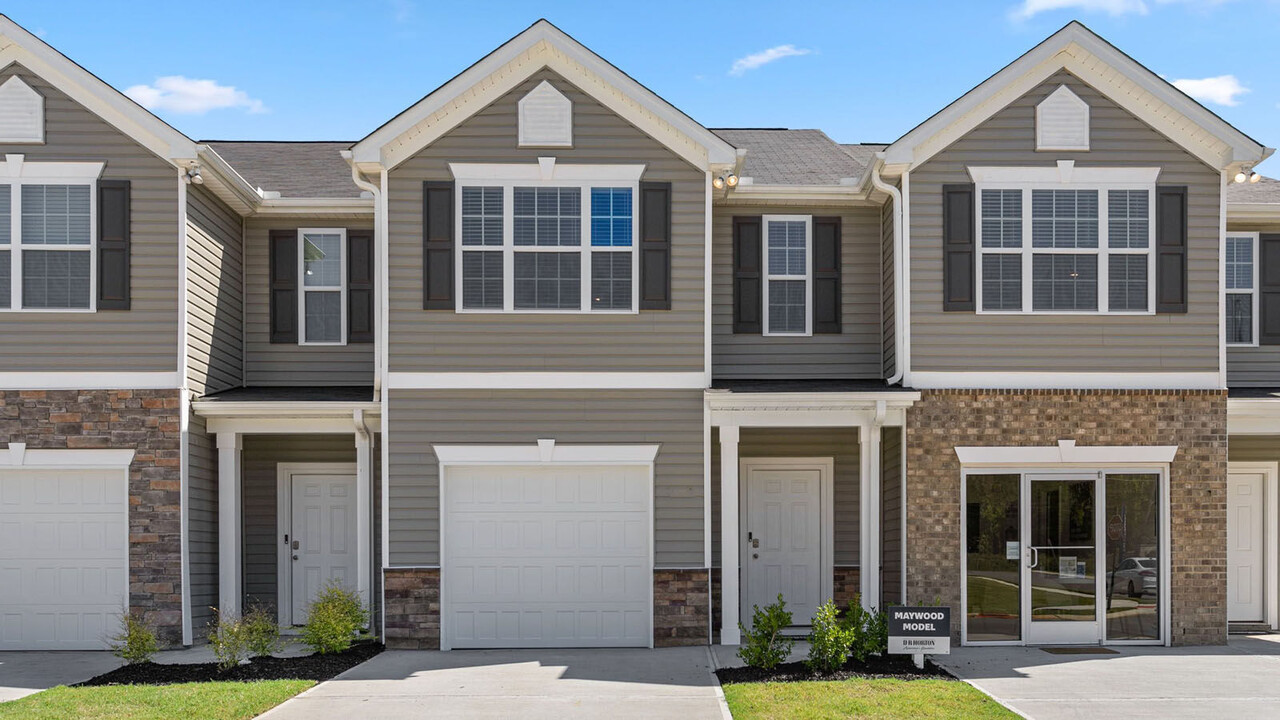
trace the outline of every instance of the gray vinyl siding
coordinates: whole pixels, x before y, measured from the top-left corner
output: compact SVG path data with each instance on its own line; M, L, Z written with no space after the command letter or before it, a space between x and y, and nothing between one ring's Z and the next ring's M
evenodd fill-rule
M241 217L201 186L191 185L188 189L187 202L188 324L187 372L191 389L201 395L243 385L243 254Z
M716 206L713 218L713 376L726 379L784 378L880 378L882 371L882 303L880 287L881 245L880 210L876 207L838 208L833 207L755 206ZM733 329L733 249L732 226L734 216L758 216L773 214L841 217L841 334L815 334L810 337L765 336L761 334L734 334Z
M372 343L350 344L343 346L301 346L295 343L277 344L270 343L269 292L269 232L274 229L323 228L338 227L372 230L372 220L308 218L247 218L245 224L247 310L245 316L245 340L246 346L245 381L248 386L306 386L315 385L360 386L373 384L374 352Z
M894 204L890 197L881 208L880 217L881 243L881 291L882 313L882 370L884 378L891 377L896 369L896 350L895 346L896 336L896 313L894 293L894 236L893 232Z
M881 452L881 475L882 479L881 494L881 543L882 607L901 601L902 579L902 445L903 427L883 427L882 431Z
M739 455L741 459L770 457L819 458L834 458L833 492L834 496L834 566L859 566L859 534L860 456L859 429L855 428L741 428L739 442ZM712 521L712 566L720 568L720 473L719 430L713 428L711 449L712 485L711 509ZM744 475L739 482L747 481Z
M17 74L45 98L45 144L5 144L3 153L24 154L26 161L106 162L101 178L131 180L132 301L130 311L0 313L0 337L4 337L4 351L0 355L1 372L26 371L116 371L177 372L179 367L179 276L180 240L177 169L23 67L13 64L0 71L0 83Z
M1227 347L1227 387L1273 387L1280 386L1280 345L1267 345L1256 347ZM1228 222L1228 233L1245 232L1280 233L1280 224L1263 224Z
M277 527L277 467L279 463L356 463L354 433L350 435L323 435L245 436L243 443L242 466L242 509L244 594L246 607L256 604L276 608L278 572L277 539L281 537Z
M553 438L560 444L662 444L655 463L654 528L655 568L705 567L703 527L703 400L701 391L418 391L390 390L389 441L390 445L389 492L390 561L392 566L433 566L439 564L439 471L432 444L533 444L539 438Z
M191 609L193 630L195 637L203 637L212 616L211 608L218 604L219 569L218 564L217 489L217 454L215 437L207 433L205 419L192 413L190 418L187 439L188 457L188 543Z
M1220 174L1064 70L1017 100L911 173L911 366L913 371L1140 372L1217 372L1218 368L1218 254ZM1161 166L1158 184L1188 185L1189 313L1146 316L983 315L942 311L941 197L943 184L970 182L966 166L1051 166L1058 160L1074 159L1078 166ZM1091 106L1091 152L1035 152L1035 104L1064 83Z
M700 371L704 369L704 315L705 175L552 72L544 69L389 173L390 268L390 371ZM422 310L422 182L452 180L448 162L530 163L552 154L561 163L611 163L647 165L642 181L672 182L672 310L645 310L635 314L459 314L451 310ZM521 97L545 79L573 101L573 148L517 148L516 105Z

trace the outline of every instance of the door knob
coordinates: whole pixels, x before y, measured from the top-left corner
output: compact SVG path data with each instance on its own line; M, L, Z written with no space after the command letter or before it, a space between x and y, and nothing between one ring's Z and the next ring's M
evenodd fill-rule
M758 559L758 553L753 553L752 557L754 558L752 559Z
M293 556L292 554L292 560L294 560L294 561L298 560L298 555L294 554Z

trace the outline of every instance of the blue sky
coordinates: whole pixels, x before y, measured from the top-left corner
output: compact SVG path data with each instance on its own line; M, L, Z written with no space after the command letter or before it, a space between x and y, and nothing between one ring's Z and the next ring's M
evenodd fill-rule
M890 142L1074 18L1080 20L1163 77L1180 81L1217 113L1265 144L1280 145L1280 0L996 0L809 3L801 0L624 4L613 3L393 0L286 2L222 0L193 11L191 3L134 1L126 5L46 0L9 0L2 11L113 85L127 91L185 133L198 139L356 140L543 16L707 126L821 128L839 142Z

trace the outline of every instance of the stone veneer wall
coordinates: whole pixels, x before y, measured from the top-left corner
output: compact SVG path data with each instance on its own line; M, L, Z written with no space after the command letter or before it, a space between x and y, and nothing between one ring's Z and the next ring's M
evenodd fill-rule
M709 645L710 618L709 575L707 569L660 569L654 571L654 646L659 647Z
M438 650L440 645L440 571L436 569L388 569L384 571L385 617L385 645L392 649L407 649Z
M24 442L29 449L135 449L135 455L129 471L129 606L155 629L162 647L182 644L181 531L181 447L180 390L0 391L0 437L6 442Z
M907 411L907 602L931 602L935 596L955 609L955 635L964 614L960 610L960 465L953 449L957 446L1053 446L1063 439L1074 439L1079 446L1174 445L1180 447L1170 470L1172 642L1177 646L1226 643L1226 500L1227 438L1226 391L1213 390L924 390L921 401Z

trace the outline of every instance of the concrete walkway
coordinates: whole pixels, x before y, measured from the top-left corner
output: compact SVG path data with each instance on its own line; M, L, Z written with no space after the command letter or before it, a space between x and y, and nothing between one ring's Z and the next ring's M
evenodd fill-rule
M0 702L11 701L55 686L78 683L114 669L123 662L106 651L70 651L48 652L23 651L19 652L0 652Z
M1249 718L1280 717L1280 635L1233 636L1227 646L1182 648L1133 647L1113 648L1117 654L1055 655L1041 649L1012 647L955 648L951 656L933 658L952 672L1023 715L1036 720L1057 720L1111 717L1129 720L1191 718Z
M614 720L729 720L717 682L713 676L707 647L658 649L484 650L439 652L419 651L387 651L330 681L321 684L261 716L267 720L371 720L389 718L446 720L453 718L519 718L523 720L591 718Z

